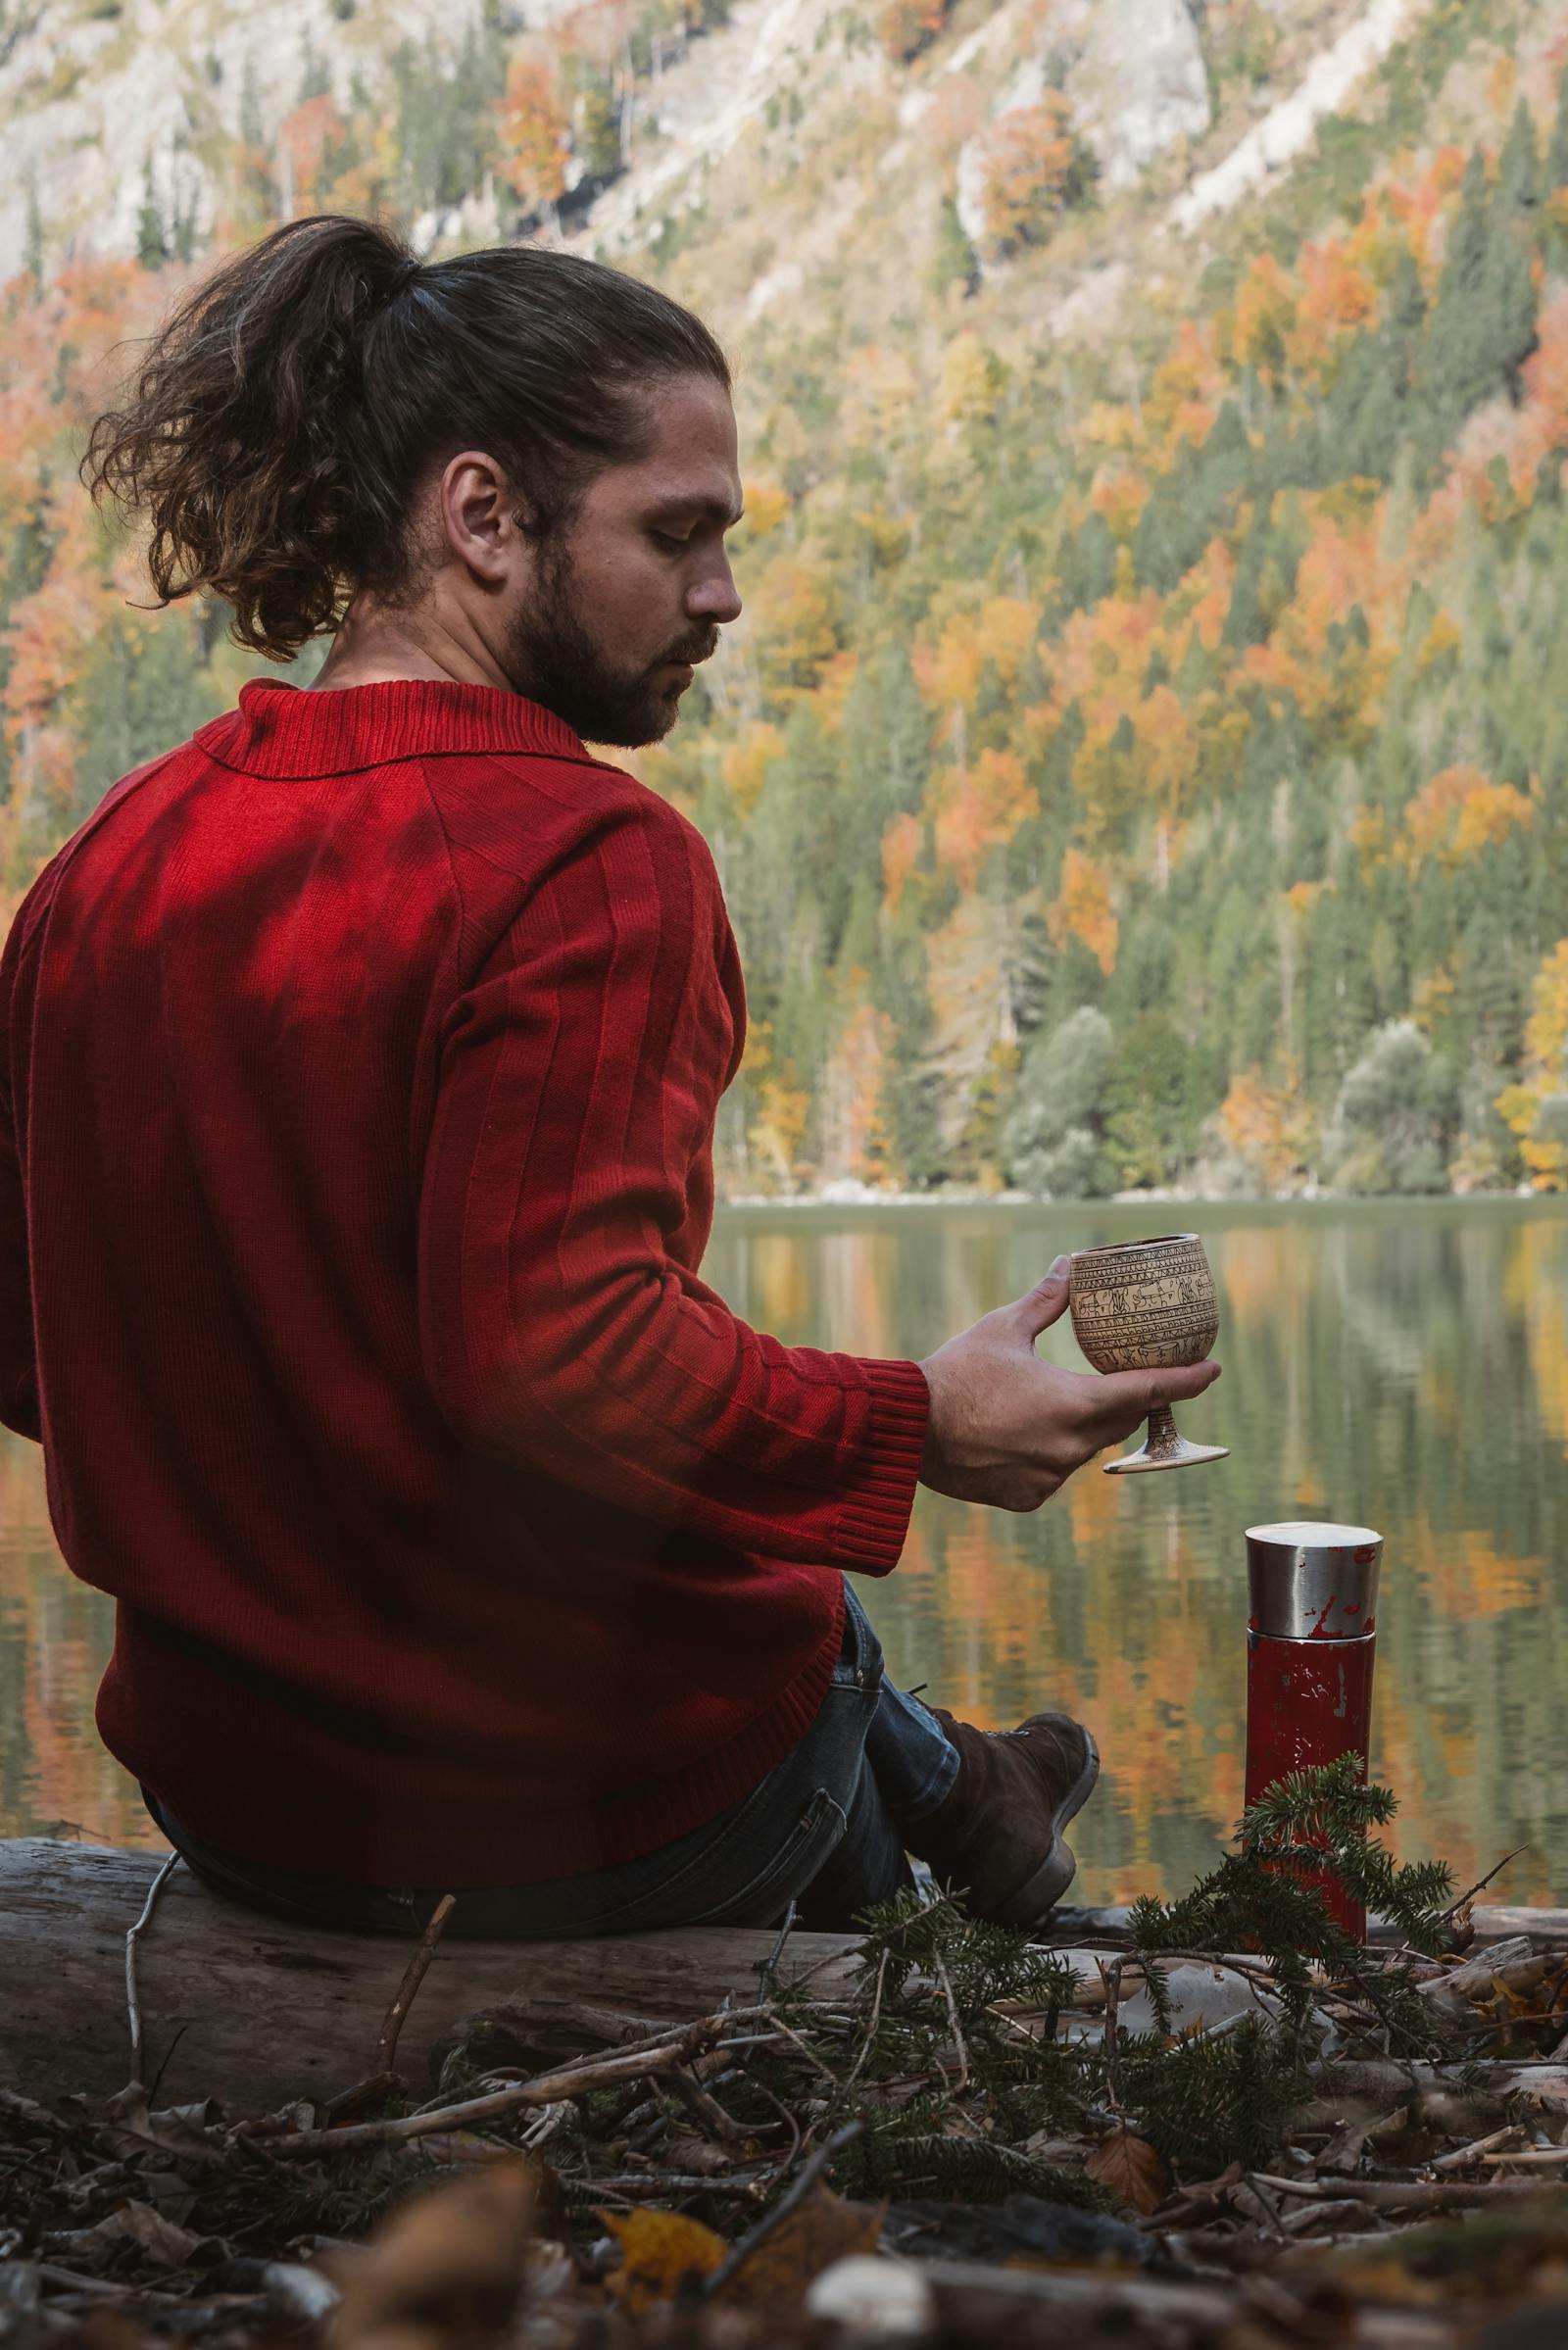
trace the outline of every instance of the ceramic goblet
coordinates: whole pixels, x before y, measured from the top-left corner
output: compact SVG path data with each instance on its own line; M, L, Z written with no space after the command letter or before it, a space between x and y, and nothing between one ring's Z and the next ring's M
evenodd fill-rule
M1114 1245L1079 1251L1070 1259L1069 1301L1075 1335L1086 1359L1102 1373L1197 1364L1207 1356L1217 1334L1218 1314L1214 1283L1200 1240L1193 1233ZM1169 1407L1161 1404L1151 1411L1146 1442L1139 1450L1106 1464L1106 1473L1129 1473L1181 1467L1227 1457L1228 1447L1193 1444L1178 1433Z

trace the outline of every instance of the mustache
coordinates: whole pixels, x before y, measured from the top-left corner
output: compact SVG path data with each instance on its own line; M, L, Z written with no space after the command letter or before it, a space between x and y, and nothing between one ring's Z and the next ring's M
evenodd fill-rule
M718 630L714 628L708 631L700 638L685 641L661 658L662 661L698 663L710 658L716 650L719 640Z

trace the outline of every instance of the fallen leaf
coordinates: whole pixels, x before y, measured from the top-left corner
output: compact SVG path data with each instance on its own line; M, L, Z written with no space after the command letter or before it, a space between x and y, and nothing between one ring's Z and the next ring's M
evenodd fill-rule
M169 2220L142 2200L129 2199L91 2227L70 2231L69 2242L73 2263L99 2272L123 2252L125 2245L134 2245L153 2265L173 2271L200 2261L208 2264L223 2255L224 2248L218 2239L199 2237Z
M1123 2128L1104 2139L1084 2164L1087 2175L1112 2190L1137 2211L1148 2216L1157 2210L1165 2198L1170 2183L1168 2169L1152 2144Z
M813 2279L840 2260L858 2254L874 2254L880 2244L887 2203L871 2205L846 2200L818 2183L797 2209L747 2259L726 2290L725 2298L740 2304L774 2310L799 2305Z
M519 2293L535 2200L535 2178L527 2164L497 2162L400 2207L341 2278L342 2298L331 2331L335 2350L368 2336L395 2336L411 2327L431 2329L444 2340L464 2340L500 2332L511 2322Z
M683 2280L692 2275L707 2276L718 2267L729 2249L724 2240L704 2224L674 2212L639 2208L625 2217L605 2211L599 2215L621 2245L622 2265L606 2279L607 2288L630 2316L642 2316L658 2302L672 2299Z

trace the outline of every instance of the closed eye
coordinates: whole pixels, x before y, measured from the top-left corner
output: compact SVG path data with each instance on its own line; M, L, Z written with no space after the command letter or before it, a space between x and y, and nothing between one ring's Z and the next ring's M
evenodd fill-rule
M688 539L674 536L655 529L650 534L659 545L672 551L681 551L689 544Z

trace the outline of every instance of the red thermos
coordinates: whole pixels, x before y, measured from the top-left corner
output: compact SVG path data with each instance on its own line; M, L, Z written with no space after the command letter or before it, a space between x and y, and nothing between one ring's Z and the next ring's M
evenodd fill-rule
M1368 1761L1378 1583L1383 1538L1368 1528L1326 1523L1289 1522L1247 1530L1250 1597L1246 1797L1248 1803L1288 1772L1331 1762L1352 1751ZM1326 1873L1316 1881L1328 1907L1351 1935L1365 1938L1365 1911L1346 1895L1336 1879Z

